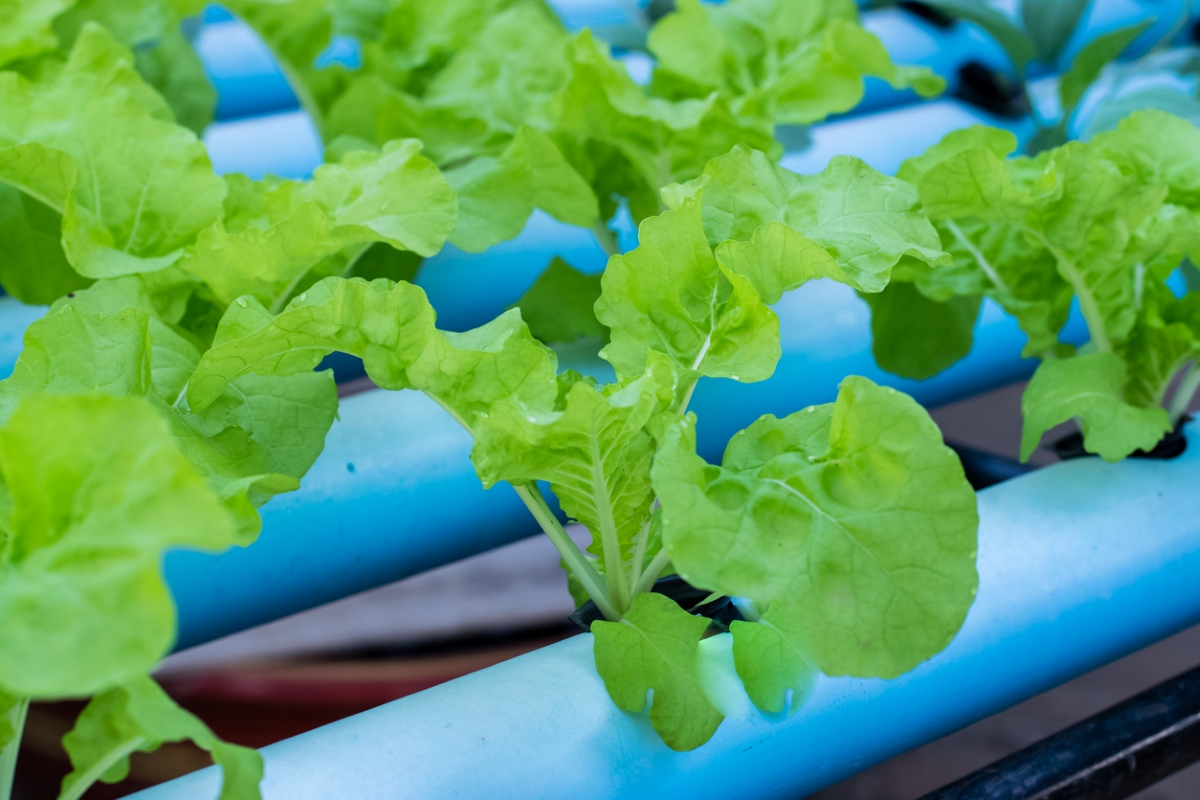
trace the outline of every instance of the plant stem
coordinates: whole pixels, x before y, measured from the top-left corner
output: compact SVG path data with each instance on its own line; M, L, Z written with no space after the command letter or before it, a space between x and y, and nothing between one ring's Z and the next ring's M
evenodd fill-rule
M951 220L945 220L945 224L959 243L969 253L996 288L1005 293L1010 293L1008 288L998 273L978 248L969 239L956 223Z
M84 772L71 786L60 793L58 800L79 800L87 790L119 760L131 754L147 740L144 736L138 735L122 742L109 751L100 759Z
M12 738L0 751L0 800L10 800L15 774L15 770L29 703L29 698L20 698L8 712L8 720L13 731Z
M1113 352L1113 348L1105 329L1103 318L1094 295L1081 276L1075 263L1057 248L1049 244L1044 237L1038 236L1042 243L1056 259L1063 277L1071 284L1080 301L1080 309L1088 326L1092 342L1099 352Z
M1191 362L1172 399L1169 409L1169 416L1172 426L1176 425L1186 413L1200 386L1200 371L1195 362Z
M557 519L550 510L535 484L514 485L515 490L562 556L568 567L575 575L596 605L608 620L615 621L620 619L621 614L610 601L608 588L605 581L571 539Z
M670 557L665 547L656 554L638 580L633 591L634 594L650 591L659 576L670 562Z

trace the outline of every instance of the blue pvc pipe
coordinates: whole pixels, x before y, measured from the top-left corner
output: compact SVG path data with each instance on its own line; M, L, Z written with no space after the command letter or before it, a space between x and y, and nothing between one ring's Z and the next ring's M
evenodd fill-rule
M702 642L706 689L726 720L709 743L690 753L674 753L658 741L643 715L624 714L612 705L592 664L590 634L582 635L265 748L264 796L270 800L413 798L668 798L793 798L805 796L876 763L942 736L1199 622L1200 612L1200 452L1193 425L1189 451L1173 462L1126 461L1112 466L1091 458L1056 465L980 492L979 593L961 632L945 651L897 681L821 677L810 700L791 719L757 712L732 674L729 635ZM210 800L218 794L218 773L210 768L135 795L139 800Z
M276 498L263 509L264 529L254 546L216 555L172 551L165 560L166 575L179 610L179 650L387 583L535 534L537 529L525 508L506 485L483 491L469 462L470 437L431 401L418 393L374 391L344 399L324 451L297 492ZM848 374L864 374L879 382L903 388L928 406L959 399L1029 376L1037 362L1017 358L1025 339L1012 319L988 302L976 328L976 345L969 357L927 382L906 381L879 371L870 353L869 309L848 287L821 280L790 294L776 308L780 317L783 356L773 379L755 385L703 380L692 402L701 420L700 452L717 459L730 435L764 413L786 414L812 404L833 401L839 382ZM1086 334L1078 316L1069 323L1066 337L1078 343Z

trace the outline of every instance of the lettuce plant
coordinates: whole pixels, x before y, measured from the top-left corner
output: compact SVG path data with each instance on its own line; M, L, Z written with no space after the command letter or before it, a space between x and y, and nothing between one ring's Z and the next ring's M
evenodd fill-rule
M737 0L717 9L686 2L653 29L648 45L659 61L649 87L640 86L589 31L570 35L541 0L406 0L367 8L361 4L236 0L230 6L258 31L284 63L296 89L320 126L333 154L398 138L420 138L459 196L460 219L450 241L464 250L477 251L517 234L535 207L563 221L594 228L602 244L615 253L616 244L606 225L624 200L636 223L663 210L657 190L671 182L695 178L707 161L739 144L779 154L773 134L776 123L808 124L853 107L861 99L865 75L877 75L899 86L914 86L924 95L936 94L944 84L926 69L895 67L877 40L859 26L853 2L834 0L798 4L775 0ZM357 38L362 62L356 69L318 63L336 33Z
M221 742L204 724L179 707L146 674L170 646L174 633L174 609L161 574L161 555L171 546L220 550L239 540L238 528L207 481L176 444L166 421L147 400L96 393L35 395L8 409L0 433L0 488L4 510L0 520L4 546L0 554L0 682L0 796L9 797L28 701L94 696L63 743L75 768L62 782L61 800L76 800L96 781L115 782L126 776L132 752L153 750L164 742L191 739L225 768L224 798L255 798L263 768L258 752Z
M1200 354L1195 294L1176 297L1167 282L1186 254L1200 246L1200 221L1196 216L1200 174L1191 155L1200 144L1200 131L1185 121L1161 111L1145 110L1131 115L1114 131L1098 135L1089 143L1072 142L1034 157L1007 158L1017 144L1009 133L981 127L956 132L902 166L898 176L916 186L925 215L937 226L954 259L952 268L934 271L910 260L896 269L899 282L868 301L872 304L877 356L883 367L918 378L933 374L966 354L980 296L990 297L1015 316L1029 339L1024 354L1043 359L1022 400L1025 423L1021 457L1029 458L1046 429L1077 418L1086 449L1114 462L1140 449L1148 451L1183 417L1200 381L1194 363ZM1087 324L1091 342L1078 352L1058 339L1074 300ZM1168 392L1179 373L1184 375L1166 409Z
M32 76L69 51L88 24L99 24L136 53L136 68L143 78L164 96L175 120L197 133L212 121L216 95L193 48L181 29L181 23L186 17L199 14L205 4L197 0L20 0L9 0L0 11L0 69L13 69Z
M902 393L853 376L842 384L837 400L783 417L764 416L731 439L719 466L696 455L696 418L686 408L699 379L767 380L780 354L778 319L768 305L811 278L828 277L870 292L883 289L896 262L907 259L940 269L949 261L931 224L919 214L916 190L851 158L838 158L820 175L802 176L780 169L762 152L738 149L709 163L695 181L663 191L668 210L641 223L639 247L609 260L595 314L612 333L603 355L616 371L610 384L570 371L558 374L556 355L532 336L515 308L467 333L441 332L422 289L402 281L329 278L317 282L274 317L252 296L232 303L182 395L189 414L207 414L237 380L307 375L328 351L356 354L381 388L422 390L474 436L472 459L484 486L509 482L559 550L581 602L589 598L604 617L592 624L596 665L617 706L642 712L653 689L649 720L670 748L694 749L711 737L722 719L701 688L697 650L710 622L653 590L660 576L676 574L714 597L739 597L744 619L731 624L736 669L754 702L767 712L799 707L815 674L897 677L946 646L960 626L975 594L976 506L961 466L924 410ZM572 543L538 487L546 482L567 515L585 525L593 537L586 551Z

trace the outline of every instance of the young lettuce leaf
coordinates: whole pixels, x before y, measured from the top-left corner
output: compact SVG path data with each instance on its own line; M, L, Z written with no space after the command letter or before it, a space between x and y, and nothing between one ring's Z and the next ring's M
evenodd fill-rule
M98 278L161 270L176 262L195 235L219 217L226 187L213 173L205 148L193 133L174 124L168 105L137 75L132 54L95 23L85 24L65 65L32 81L15 72L0 73L0 181L21 191L62 218L62 246L67 260L82 277Z
M946 83L925 67L896 67L877 38L858 25L857 6L848 0L814 0L805 4L775 0L736 0L720 5L705 5L696 0L681 0L674 11L653 28L647 44L657 59L652 87L663 96L701 98L715 92L734 98L734 112L740 116L762 116L781 124L812 124L832 114L851 110L863 97L865 76L881 77L895 88L913 88L924 98L942 92Z
M118 783L129 773L129 756L134 752L152 752L165 742L189 740L210 753L223 772L223 785L219 800L257 800L261 797L258 787L263 775L262 756L255 750L230 744L218 739L202 721L180 707L148 676L140 675L96 695L79 716L73 729L64 736L63 743L74 770L63 778L61 800L73 800L80 797L97 779L105 783Z
M974 495L953 452L943 444L935 423L910 397L853 376L843 382L836 403L804 409L781 420L767 415L731 439L720 467L710 466L695 454L695 422L692 416L667 429L652 471L655 492L662 506L662 536L674 568L691 583L768 606L780 635L826 674L896 677L945 647L963 622L976 590L975 562L977 518ZM787 682L797 680L795 661L781 657L778 669Z
M46 317L32 324L26 332L25 347L10 377L0 383L0 420L7 418L24 398L43 394L66 395L93 393L144 398L163 416L179 448L207 480L236 521L239 544L249 544L262 527L257 508L277 493L294 490L319 454L336 410L336 392L330 372L280 377L246 376L222 393L201 412L191 412L181 400L200 358L200 349L158 318L135 276L113 281L104 281L55 305ZM242 314L228 314L230 327L239 320L246 324L244 308L235 305ZM218 345L229 333L218 331Z
M33 396L23 401L0 428L0 476L3 480L5 542L0 581L4 649L0 647L0 686L13 695L43 698L75 697L100 691L148 671L167 651L174 636L175 612L160 570L163 551L174 546L221 550L235 543L235 531L230 519L202 477L180 451L160 414L145 399L76 393L68 396Z

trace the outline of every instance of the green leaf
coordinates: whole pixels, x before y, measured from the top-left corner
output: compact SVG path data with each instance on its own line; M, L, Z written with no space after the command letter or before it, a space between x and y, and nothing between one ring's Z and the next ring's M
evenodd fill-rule
M167 100L177 123L199 134L212 122L217 98L216 91L206 75L203 64L190 43L177 28L172 28L162 36L153 47L138 49L135 53L137 69L146 82L155 88Z
M936 144L928 148L923 154L906 159L901 165L897 173L897 177L915 186L919 185L923 176L932 168L954 156L970 150L981 149L992 153L999 159L1004 159L1017 149L1017 138L1009 131L982 125L974 125L969 127L950 132Z
M791 690L790 713L796 712L814 688L818 672L807 649L804 620L802 615L780 602L773 603L765 615L757 622L735 621L730 626L733 642L732 648L735 667L752 701L760 709L769 713L780 713L788 703L787 692Z
M953 451L943 445L940 432L924 410L908 396L852 376L842 383L836 403L804 409L783 419L765 416L730 441L722 467L711 466L695 455L693 425L687 422L667 430L652 468L653 484L662 508L663 541L675 569L688 583L765 604L783 602L803 625L803 635L788 634L825 674L892 677L902 674L945 647L962 624L976 590L975 556L978 521L974 494Z
M178 27L183 18L199 14L205 5L204 0L76 0L67 11L55 19L54 29L63 47L72 47L90 23L100 25L125 46L133 48L143 47L158 40Z
M631 610L618 622L592 622L596 666L614 703L625 712L640 713L646 708L648 691L653 691L653 703L649 716L652 726L670 748L679 752L695 749L710 739L724 718L704 695L698 672L698 643L709 623L707 619L689 614L664 595L643 592L635 596Z
M62 241L68 260L78 273L94 278L158 270L173 264L196 234L218 218L225 190L223 182L213 173L205 149L193 133L170 122L171 112L135 72L132 55L91 22L82 31L65 66L34 83L15 73L0 74L0 181L16 187L63 216Z
M0 184L0 238L7 251L0 261L0 284L8 294L27 304L46 305L69 292L89 286L93 281L78 274L68 263L61 244L62 215L28 195L8 185Z
M1104 66L1116 58L1143 32L1153 24L1154 19L1147 19L1139 23L1123 27L1097 37L1084 46L1072 61L1070 69L1060 77L1059 90L1062 119L1068 119L1090 85L1096 80Z
M1200 209L1200 130L1191 122L1159 109L1147 109L1132 113L1118 124L1115 131L1103 133L1094 137L1093 144L1105 157L1131 169L1143 184L1169 187L1168 202L1179 204L1194 210Z
M0 383L0 419L7 419L21 399L32 395L100 393L147 398L166 420L179 447L210 484L236 520L239 544L249 544L262 525L256 509L277 493L294 490L319 453L336 411L336 394L331 373L311 373L283 378L244 377L228 388L205 411L192 413L178 399L200 360L200 350L160 320L134 277L102 282L54 306L47 317L32 324L25 334L25 347L10 378Z
M483 18L484 27L472 36L471 43L457 50L445 65L430 81L422 96L429 106L453 110L463 117L481 120L490 130L515 134L522 126L535 125L544 129L551 111L548 106L567 82L570 72L567 51L569 37L560 21L549 8L540 3L523 3Z
M624 580L637 537L648 528L653 498L649 471L655 444L645 428L651 417L673 402L673 379L662 362L644 376L599 388L583 379L568 387L554 406L530 407L514 396L498 402L476 423L472 460L486 489L503 480L516 485L547 480L568 516L585 524L593 536L590 550L599 560L598 567L613 580ZM644 552L646 561L656 552Z
M1021 14L1025 29L1031 37L1036 47L1038 57L1049 65L1055 62L1077 26L1090 0L1021 0Z
M448 170L446 174L458 197L460 221L449 241L467 252L481 252L497 243L513 238L520 233L535 207L541 208L562 221L590 227L598 217L598 205L590 187L564 158L554 143L543 134L531 128L522 127L500 155L477 157L461 166Z
M57 15L72 5L72 0L9 0L0 9L0 67L16 61L30 58L55 49L58 43L50 24Z
M779 154L780 148L774 139L771 120L737 114L727 99L717 94L676 101L650 96L629 77L623 65L613 59L607 48L584 30L570 43L571 77L556 104L554 139L572 166L592 185L594 194L601 202L601 216L607 219L616 211L613 195L626 198L633 217L638 222L661 211L657 190L673 182L690 180L702 172L707 162L740 144Z
M1146 185L1131 171L1110 160L1099 147L1073 142L1033 159L1000 160L992 150L981 148L963 150L926 170L919 180L919 191L927 214L938 219L974 217L986 222L1010 224L1019 228L1024 236L1053 257L1057 271L1075 292L1097 348L1108 351L1127 337L1135 318L1136 265L1151 256L1165 259L1165 251L1186 252L1186 225L1162 224L1173 216L1162 206L1168 191L1166 187ZM1053 281L1043 284L1053 290Z
M557 256L516 304L534 337L545 343L570 343L585 337L607 339L608 331L595 317L594 306L601 293L601 274L586 275L574 269Z
M929 0L929 5L954 17L977 25L993 37L1007 53L1019 75L1023 75L1028 62L1037 57L1037 48L1029 33L1017 26L1006 14L993 8L982 0Z
M938 374L966 356L973 346L973 334L982 299L980 295L953 296L942 303L929 299L911 282L892 282L880 293L859 295L871 306L872 352L878 365L889 372L903 377L923 380Z
M1086 449L1111 462L1118 461L1139 449L1151 450L1171 427L1167 412L1162 408L1140 408L1125 402L1126 364L1114 353L1096 352L1064 360L1050 360L1042 363L1028 385L1022 399L1022 411L1025 419L1021 447L1021 460L1027 460L1037 447L1043 434L1052 427L1078 417Z
M86 695L148 670L168 650L175 631L174 609L161 574L162 553L171 546L219 550L232 545L235 533L228 517L199 474L180 453L159 413L145 400L84 394L30 397L23 402L0 431L0 474L3 478L3 524L7 538L0 574L0 685L21 696L53 698Z
M462 333L447 333L434 329L435 314L421 289L406 283L329 278L318 283L295 299L275 318L258 309L255 323L242 325L205 353L188 385L187 398L194 412L206 409L225 392L229 383L246 375L283 376L311 371L329 352L345 352L362 358L369 376L381 387L393 389L416 388L429 394L469 428L478 414L512 393L532 405L552 401L557 392L555 380L556 360L552 352L532 338L516 310L507 312L484 326ZM233 303L225 319L237 319L248 307Z
M263 759L257 751L223 742L198 718L177 705L152 678L138 676L99 694L90 701L78 718L74 728L63 737L63 744L71 760L73 771L63 778L61 798L78 798L97 780L115 784L129 775L129 755L134 752L151 752L164 743L189 740L210 753L224 773L220 800L258 800L261 796L259 786L263 773Z
M341 163L318 166L311 181L288 181L272 178L257 183L237 175L230 177L224 220L203 231L180 265L206 282L217 299L226 304L243 295L250 295L279 311L298 283L328 259L326 271L349 272L370 243L380 242L427 257L439 251L455 226L457 204L452 188L433 163L420 154L421 144L414 140L399 140L386 144L381 153L359 151L346 154Z
M644 221L639 230L639 246L631 252L611 258L602 279L603 292L595 307L597 319L611 330L611 340L601 353L622 376L636 376L644 371L651 350L669 357L681 371L712 377L728 377L747 382L762 380L770 376L780 355L778 318L764 305L749 280L720 266L705 238L701 220L700 196L693 196L678 209Z
M942 252L937 233L919 211L917 193L906 182L882 175L854 157L836 156L819 175L801 176L774 164L763 154L740 147L708 163L701 179L686 187L669 187L664 193L670 203L704 186L704 229L709 242L715 246L728 239L749 241L757 230L774 221L786 226L825 249L852 284L869 291L878 291L887 281L892 267L906 254L932 265L949 262L949 256Z
M863 97L865 75L881 77L896 88L914 87L923 97L938 94L945 83L926 68L896 67L877 38L859 26L854 5L842 2L798 4L780 0L746 0L715 6L692 0L681 0L673 13L660 20L651 31L647 44L657 60L652 86L659 94L677 99L706 97L715 92L731 98L737 115L764 119L779 124L809 124L854 107Z

